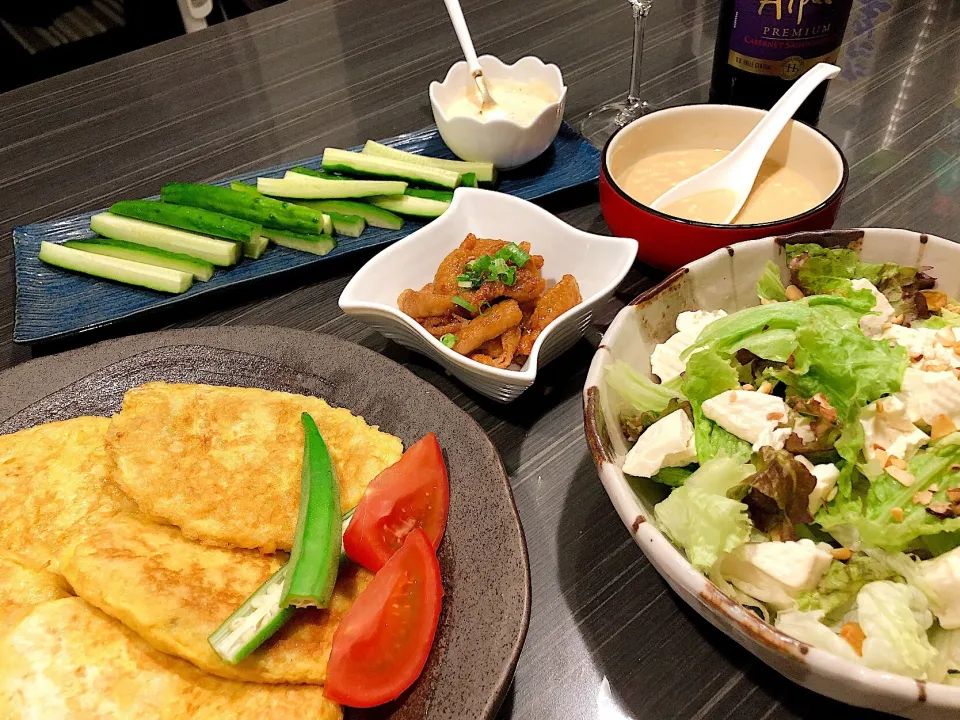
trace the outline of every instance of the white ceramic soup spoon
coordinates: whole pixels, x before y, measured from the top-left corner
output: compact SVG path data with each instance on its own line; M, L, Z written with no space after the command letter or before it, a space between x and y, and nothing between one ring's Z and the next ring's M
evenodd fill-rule
M695 195L710 192L716 194L716 202L721 203L724 210L730 209L723 218L715 221L719 224L729 224L734 220L746 201L753 187L762 163L774 142L793 115L813 90L823 82L838 75L841 69L833 64L818 63L801 77L780 99L737 147L717 163L671 188L651 203L650 207L661 211L680 201Z
M480 114L490 119L502 119L506 117L505 112L498 106L489 93L485 83L482 69L479 63L465 19L460 5L459 0L444 0L449 15L469 68L471 76L475 81L481 100Z

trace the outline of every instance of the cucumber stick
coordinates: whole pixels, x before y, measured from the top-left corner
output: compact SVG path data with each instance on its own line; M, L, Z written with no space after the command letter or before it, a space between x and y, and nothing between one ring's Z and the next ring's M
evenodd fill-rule
M332 180L316 178L298 173L288 172L283 179L269 178L258 178L257 191L264 195L297 199L359 198L383 194L402 194L407 186L406 182L375 180Z
M264 235L277 245L291 249L310 253L321 256L328 254L336 247L337 243L331 236L322 236L293 233L271 229L264 229Z
M443 214L451 204L437 200L406 195L394 195L392 196L383 196L370 199L371 203L379 207L401 215L424 218L436 218Z
M392 214L362 203L343 201L344 207L338 210L325 211L322 206L325 201L314 202L305 200L296 204L325 214L323 234L330 234L335 231L340 234L357 237L362 233L367 224L364 217L359 213L350 211L354 206L371 210L384 215L391 216ZM252 186L237 182L230 184L234 190L262 197L258 190ZM402 219L396 216L392 216L401 223L395 229L402 225ZM339 206L342 201L327 201Z
M295 166L290 172L296 173L322 179L339 180L348 180L353 179L342 175L339 175L321 170L316 170L300 166Z
M434 200L448 204L452 202L453 198L453 192L416 188L409 188L403 193L409 196Z
M461 186L465 187L469 187L478 188L479 184L475 172L469 172L467 173L463 173L462 178Z
M295 232L321 234L323 229L323 218L315 211L287 202L219 186L171 183L162 188L161 197L165 202L202 208L230 216L244 219L267 227Z
M189 273L169 269L123 259L90 253L77 249L42 241L38 258L49 265L93 276L159 291L177 294L185 292L192 286L193 276Z
M366 222L362 217L353 215L345 215L332 212L328 214L332 222L333 230L338 234L356 238L361 235L366 226Z
M434 158L423 155L411 153L368 140L363 149L363 154L448 170L462 174L473 173L477 181L492 184L496 179L496 170L492 163L463 161Z
M394 230L402 229L403 219L399 216L386 210L367 203L347 200L334 200L303 201L303 205L324 213L352 216L357 216L364 220L369 226Z
M109 210L113 214L172 227L209 236L245 243L256 242L260 237L261 225L200 208L177 205L161 201L145 200L134 200L115 203Z
M413 183L430 185L452 190L459 186L461 182L460 172L366 154L353 152L332 148L326 148L323 153L322 166L324 170L340 172L355 175L395 178Z
M107 213L100 213L90 218L90 227L93 231L108 238L126 241L157 248L171 252L184 254L222 266L230 266L236 264L240 258L241 246L234 242L216 239L164 226Z
M124 241L105 238L96 238L88 240L71 240L62 244L67 247L95 254L113 257L189 273L197 280L208 281L213 275L215 267L212 263L186 255Z

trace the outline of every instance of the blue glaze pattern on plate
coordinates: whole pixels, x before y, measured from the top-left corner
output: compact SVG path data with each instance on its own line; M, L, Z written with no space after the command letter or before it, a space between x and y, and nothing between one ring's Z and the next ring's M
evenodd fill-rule
M211 281L195 283L187 293L173 296L64 271L41 263L37 257L41 241L57 242L90 237L89 218L98 211L16 228L13 233L17 284L16 317L13 338L17 343L33 343L91 330L149 311L164 308L246 282L270 277L294 269L312 266L365 249L380 247L399 240L423 226L423 221L406 220L402 229L395 231L369 227L359 238L339 236L337 249L321 257L273 246L257 261L245 260L233 268L217 271ZM501 173L496 190L531 200L596 180L599 168L599 153L565 122L552 147L538 159L517 170ZM380 142L408 151L437 157L454 158L434 126ZM223 186L235 181L254 183L257 177L279 177L295 165L320 168L321 156L247 173L213 183Z

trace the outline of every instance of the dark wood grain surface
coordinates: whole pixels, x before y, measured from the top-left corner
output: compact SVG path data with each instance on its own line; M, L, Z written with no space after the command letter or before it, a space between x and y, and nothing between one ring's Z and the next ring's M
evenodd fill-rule
M432 122L426 89L459 55L440 0L375 3L365 0L293 0L276 8L0 96L0 368L94 340L167 327L246 324L273 324L335 334L382 352L437 386L480 422L500 451L511 477L530 548L534 615L514 686L502 712L503 718L769 718L861 716L787 682L701 620L670 591L624 530L597 479L583 438L580 391L598 335L622 303L658 279L655 272L636 266L586 340L546 369L534 389L506 408L476 396L422 357L414 356L340 313L336 301L347 280L366 258L356 257L322 271L290 276L180 310L58 345L31 349L11 343L14 292L11 228L155 192L167 180L201 181L320 153L325 145L345 146L418 128ZM852 177L838 224L904 227L960 239L960 0L855 0L843 58L844 74L831 85L820 126L844 148ZM617 96L628 80L630 10L625 0L465 0L464 7L478 47L510 61L529 53L560 64L570 88L567 119L576 121L591 107ZM715 0L659 0L652 11L643 76L646 99L664 105L706 100L716 19ZM551 199L546 205L577 227L606 232L592 186Z

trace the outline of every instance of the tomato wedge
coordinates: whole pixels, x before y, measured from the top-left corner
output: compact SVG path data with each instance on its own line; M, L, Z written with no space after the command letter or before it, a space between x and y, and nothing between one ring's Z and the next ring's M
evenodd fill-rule
M442 453L436 435L431 432L407 450L398 462L382 471L368 486L343 537L344 551L351 560L374 572L378 571L402 545L406 536L416 527L423 528L435 551L439 545L445 529L449 508L449 481Z
M431 649L438 624L443 593L438 562L430 540L421 529L415 528L406 538L402 546L376 575L344 617L333 637L324 690L325 697L341 704L358 708L368 708L394 700L412 685L422 671Z

